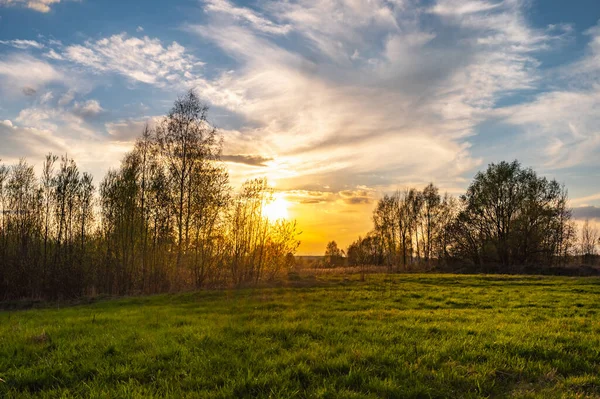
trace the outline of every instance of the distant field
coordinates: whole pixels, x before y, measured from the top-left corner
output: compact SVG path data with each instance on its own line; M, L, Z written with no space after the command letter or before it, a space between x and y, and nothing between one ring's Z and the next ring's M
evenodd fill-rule
M337 276L311 287L247 289L238 291L219 291L113 300L78 306L9 312L0 312L0 397L190 397L325 397L329 398L426 397L600 397L600 279L586 278L425 275L370 275L363 284L353 275L348 282Z

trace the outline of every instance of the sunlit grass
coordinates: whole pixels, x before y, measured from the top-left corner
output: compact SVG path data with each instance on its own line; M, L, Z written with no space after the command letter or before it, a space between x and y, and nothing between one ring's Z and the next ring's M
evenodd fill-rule
M600 395L600 280L583 278L428 275L370 275L363 284L353 275L349 281L338 275L308 286L308 277L294 283L305 288L270 288L206 292L104 301L81 306L0 313L0 397L75 397L358 397L596 397Z

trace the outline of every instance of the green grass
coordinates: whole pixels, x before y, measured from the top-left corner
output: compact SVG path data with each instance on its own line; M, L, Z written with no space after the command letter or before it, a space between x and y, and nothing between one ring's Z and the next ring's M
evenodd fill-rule
M427 275L370 275L364 284L354 275L349 282L333 277L325 285L301 288L269 288L205 292L103 301L88 305L0 313L0 397L261 397L324 397L328 398L397 397L600 397L600 279L583 278Z

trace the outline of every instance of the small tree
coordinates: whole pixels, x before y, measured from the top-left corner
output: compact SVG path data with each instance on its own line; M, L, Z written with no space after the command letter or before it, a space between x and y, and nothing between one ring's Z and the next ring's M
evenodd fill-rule
M343 262L344 255L344 251L340 249L335 241L331 241L326 245L325 258L325 262L327 266L333 267L341 265Z
M581 234L580 248L583 261L587 263L592 262L596 254L597 246L599 242L599 234L598 230L590 225L589 220L585 220L585 221L582 227Z
M347 259L348 265L355 266L359 266L361 275L361 280L364 281L366 272L368 266L379 264L380 246L376 235L370 234L363 238L360 237L347 248Z

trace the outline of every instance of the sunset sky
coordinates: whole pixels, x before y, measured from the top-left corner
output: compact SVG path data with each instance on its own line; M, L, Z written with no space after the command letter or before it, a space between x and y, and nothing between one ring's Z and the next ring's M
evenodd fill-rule
M344 247L371 228L371 212L377 197L408 185L422 187L432 181L444 191L457 195L464 191L474 174L491 162L516 159L567 185L577 218L600 218L600 0L387 0L331 0L234 2L226 0L193 1L25 0L0 0L0 159L10 164L22 157L39 166L45 153L70 154L84 171L92 172L98 184L107 170L117 165L145 123L166 114L176 97L192 87L211 105L210 119L224 135L223 154L235 189L247 178L267 176L303 233L299 254L322 254L327 241L335 239Z

